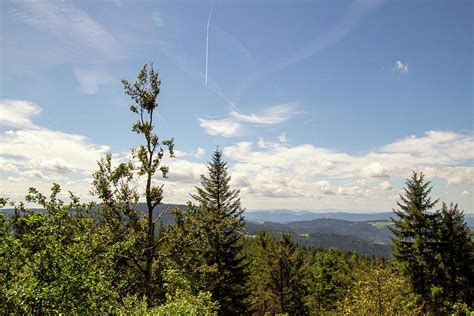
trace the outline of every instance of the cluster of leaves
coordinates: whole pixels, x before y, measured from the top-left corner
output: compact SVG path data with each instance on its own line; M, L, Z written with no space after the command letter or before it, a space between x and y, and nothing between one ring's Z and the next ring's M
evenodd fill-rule
M338 309L342 315L347 315L421 315L421 307L418 303L418 298L416 294L411 291L408 280L391 266L383 264L378 264L368 270L357 270L356 280L349 288L345 297L339 304Z
M78 198L70 193L71 202L67 204L57 197L61 188L56 184L52 186L51 195L47 197L32 188L25 200L39 204L44 208L44 212L30 211L21 204L15 208L15 216L0 215L0 258L0 285L0 309L7 313L55 313L66 310L73 310L79 312L94 312L101 313L108 312L118 298L113 285L113 277L110 273L109 267L113 265L113 258L107 244L107 231L96 228L94 219L88 215L92 205L80 203Z

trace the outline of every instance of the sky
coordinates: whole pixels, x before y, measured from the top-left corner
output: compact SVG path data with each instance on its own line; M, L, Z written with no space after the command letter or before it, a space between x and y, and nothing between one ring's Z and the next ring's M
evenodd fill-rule
M151 61L158 70L162 81L155 127L160 137L175 139L176 158L162 161L170 168L169 179L157 177L153 181L165 184L164 203L186 203L214 150L219 146L230 168L233 188L239 188L243 206L249 210L268 209L342 210L361 212L388 211L395 207L406 180L414 170L423 172L433 185L432 197L457 204L467 213L474 213L473 19L474 5L473 1L381 0L291 1L279 0L233 1L225 0L195 1L69 0L19 1L2 0L0 6L0 195L21 202L31 185L46 193L53 182L59 183L65 192L73 191L85 201L95 200L90 194L91 175L96 169L98 160L110 151L117 162L127 159L130 149L144 141L130 130L135 118L128 109L131 101L123 92L121 79L133 81L142 65Z

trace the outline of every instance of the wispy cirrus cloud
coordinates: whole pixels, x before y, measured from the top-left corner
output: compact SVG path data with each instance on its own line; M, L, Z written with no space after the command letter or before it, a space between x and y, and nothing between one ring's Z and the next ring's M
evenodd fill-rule
M297 114L296 106L292 104L283 104L266 108L259 112L250 114L244 114L236 111L232 111L229 115L239 121L248 123L268 125L269 124L276 124L281 123L289 119Z
M270 125L282 123L300 113L297 109L296 104L292 103L284 104L267 107L255 113L245 114L240 111L234 106L233 109L228 116L221 119L210 119L198 118L201 127L204 128L207 133L214 136L232 137L241 135L246 124L259 125Z
M273 62L269 65L257 67L258 68L240 81L237 88L237 97L243 94L248 87L252 85L257 81L271 74L282 70L292 65L296 64L316 55L326 49L335 45L346 38L357 26L362 20L365 17L382 5L385 0L355 0L349 7L339 20L335 21L335 23L320 35L313 38L299 47L295 48L293 53L288 56L283 56L279 61Z
M206 55L205 64L205 85L207 85L208 81L208 66L209 46L209 37L210 25L213 9L214 4L214 0L212 0L212 1L207 22L206 35L206 48L205 57Z
M74 74L80 85L80 90L87 94L93 94L97 92L100 86L112 82L113 78L106 70L93 68L83 68L75 67L74 70Z
M52 65L69 64L74 67L74 75L79 82L81 91L85 93L95 93L100 85L110 81L110 76L102 69L95 69L97 64L119 61L124 55L124 50L113 34L106 29L101 23L71 0L56 1L52 0L37 1L33 0L26 0L22 1L7 1L3 8L6 13L2 16L8 23L18 25L4 33L1 41L10 44L2 46L2 52L7 60L19 61L12 65L7 65L8 72L29 71L36 68Z
M88 63L93 59L95 62L116 60L121 54L120 46L114 37L99 23L86 12L77 6L71 0L57 1L37 1L32 0L28 1L13 2L13 7L10 11L13 18L32 27L39 32L48 34L47 38L54 39L50 43L48 42L39 47L35 47L36 54L41 58L49 56L48 61L51 63L59 63L68 62L79 63L84 62ZM28 36L26 33L16 34L22 37ZM42 54L37 54L39 49Z

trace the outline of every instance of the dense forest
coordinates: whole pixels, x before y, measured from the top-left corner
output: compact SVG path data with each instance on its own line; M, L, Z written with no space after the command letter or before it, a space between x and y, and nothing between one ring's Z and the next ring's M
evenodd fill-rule
M159 181L160 176L166 178L169 170L161 163L165 155L174 156L174 139L162 140L155 132L154 114L157 109L160 84L158 73L150 63L142 67L135 82L122 80L125 92L133 102L129 110L138 118L131 130L143 137L143 143L131 151L132 160L125 162L115 162L110 154L101 159L94 174L91 192L97 199L98 203L83 203L71 191L67 200L61 198L61 186L53 184L50 193L44 194L32 187L24 200L45 210L41 212L27 208L23 202L16 204L1 197L1 206L14 208L13 215L0 214L0 309L3 314L39 314L199 315L206 314L235 315L309 315L330 314L353 315L421 315L468 314L474 310L474 246L472 234L456 204L446 204L432 199L430 183L422 173L414 172L406 182L405 190L395 208L391 227L393 252L381 256L359 253L305 243L306 238L280 230L246 226L238 191L230 186L231 173L221 151L217 148L210 159L207 170L196 187L186 208L159 208L166 191ZM173 215L173 221L162 222L164 214ZM328 236L313 234L315 242ZM136 207L143 198L147 207ZM134 184L138 181L144 185L142 191Z

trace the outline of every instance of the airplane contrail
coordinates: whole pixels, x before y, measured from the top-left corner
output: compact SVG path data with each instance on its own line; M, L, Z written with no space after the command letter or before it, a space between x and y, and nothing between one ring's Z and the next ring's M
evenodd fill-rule
M207 87L208 77L208 61L209 37L209 33L210 23L212 15L213 10L214 0L212 0L211 6L208 18L207 26L206 41L206 52L205 71L205 84Z

